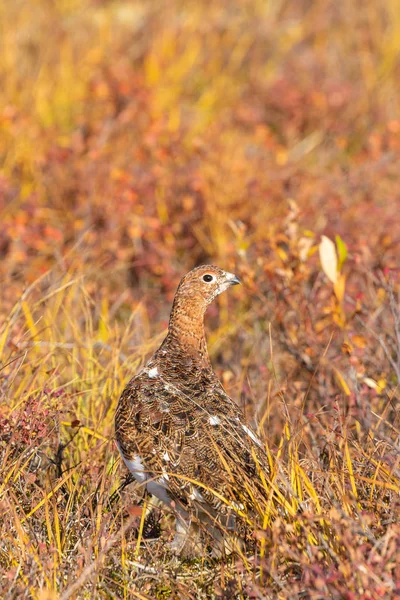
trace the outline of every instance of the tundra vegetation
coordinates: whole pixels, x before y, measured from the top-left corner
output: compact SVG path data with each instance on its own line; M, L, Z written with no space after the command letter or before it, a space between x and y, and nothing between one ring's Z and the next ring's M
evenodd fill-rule
M60 600L93 598L184 599L302 599L388 600L400 596L399 449L400 311L399 307L400 103L400 0L349 1L319 0L170 1L74 0L13 1L0 4L0 596L6 599ZM207 552L192 560L171 556L165 541L171 538L171 517L158 507L148 517L143 508L148 502L134 482L119 491L127 476L114 445L113 418L118 398L127 380L155 350L165 334L172 298L180 276L198 264L211 262L239 276L244 282L209 308L207 320L209 351L215 369L229 394L243 407L249 420L254 417L270 455L272 474L292 487L288 506L256 523L242 552L218 560Z

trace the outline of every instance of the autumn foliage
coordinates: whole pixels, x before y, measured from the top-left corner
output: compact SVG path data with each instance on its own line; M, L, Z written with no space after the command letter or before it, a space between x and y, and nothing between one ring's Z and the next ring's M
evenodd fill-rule
M0 16L0 597L45 600L77 598L220 599L241 598L388 600L400 596L400 457L399 453L400 307L399 303L400 117L400 6L397 0L299 2L252 0L242 2L82 0L2 3ZM291 510L257 528L242 553L218 561L208 554L191 561L172 556L165 541L171 537L171 517L159 508L145 518L142 493L133 483L118 491L126 476L113 443L113 416L123 385L162 341L175 288L184 272L207 261L238 274L244 283L210 307L206 320L211 361L228 392L259 425L259 433L268 443L276 473L292 489Z

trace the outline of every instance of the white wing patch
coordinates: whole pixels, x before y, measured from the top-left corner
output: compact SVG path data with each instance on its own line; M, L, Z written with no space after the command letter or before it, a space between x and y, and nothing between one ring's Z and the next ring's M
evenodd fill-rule
M137 455L132 459L128 459L121 455L128 469L132 473L136 480L142 483L148 478L148 474L145 470L141 458Z
M158 370L157 366L148 370L148 374L149 378L156 378L158 375Z
M209 417L209 421L210 425L218 425L222 422L221 421L220 417L211 415L213 416L211 416Z
M149 492L163 502L169 505L171 504L172 500L168 492L168 486L167 482L169 478L168 474L164 472L162 477L158 481L150 478L151 474L146 471L140 456L136 455L131 459L126 458L121 454L123 459L128 469L139 483L145 483L146 486Z

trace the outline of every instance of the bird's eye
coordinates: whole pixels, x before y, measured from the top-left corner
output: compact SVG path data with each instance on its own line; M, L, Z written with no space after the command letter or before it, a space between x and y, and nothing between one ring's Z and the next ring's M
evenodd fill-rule
M213 276L209 274L205 274L202 279L204 279L202 280L208 283L213 281L214 279L214 277Z

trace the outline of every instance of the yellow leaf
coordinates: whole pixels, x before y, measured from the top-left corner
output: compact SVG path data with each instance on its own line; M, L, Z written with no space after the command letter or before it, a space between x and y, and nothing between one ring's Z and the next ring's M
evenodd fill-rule
M281 260L284 262L286 262L288 258L288 256L286 252L280 247L277 247L276 250L276 252Z
M339 304L343 303L345 288L345 276L346 275L342 274L337 277L336 283L335 281L334 284L334 292Z
M387 384L387 381L384 379L382 378L377 381L377 391L379 394L383 392Z
M329 238L323 235L319 247L319 251L322 268L325 274L330 281L334 284L336 283L338 278L337 265L337 257L335 245Z
M351 396L351 392L348 385L340 372L340 371L335 368L334 367L334 372L338 381L344 392L347 396Z
M361 335L356 335L352 336L352 342L356 347L361 348L365 348L367 344L367 341L365 337Z
M336 245L338 253L339 258L338 271L341 271L341 267L342 267L347 258L348 253L347 246L339 235L335 236L336 241Z

